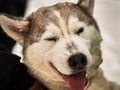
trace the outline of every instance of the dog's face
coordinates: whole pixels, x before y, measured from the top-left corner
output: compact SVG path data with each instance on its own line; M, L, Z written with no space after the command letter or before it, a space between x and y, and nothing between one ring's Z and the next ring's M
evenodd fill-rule
M89 73L89 69L93 66L99 66L99 63L101 63L100 52L100 45L101 39L97 25L95 21L92 16L93 8L93 0L92 1L88 0L79 0L78 4L66 3L61 3L51 7L45 7L41 8L27 17L27 20L11 19L6 16L1 15L2 18L0 18L1 25L10 36L21 43L24 47L24 62L28 67L33 75L43 83L51 89L59 90L65 90L66 85L64 85L64 81L61 77L62 75L66 76L71 75L75 75L78 73L83 72L87 72L88 75ZM6 23L5 20L9 21L13 24L15 24L14 28L9 22L5 26L4 24ZM14 31L14 29L19 29L18 31ZM9 30L12 29L12 31ZM63 85L63 89L62 88Z

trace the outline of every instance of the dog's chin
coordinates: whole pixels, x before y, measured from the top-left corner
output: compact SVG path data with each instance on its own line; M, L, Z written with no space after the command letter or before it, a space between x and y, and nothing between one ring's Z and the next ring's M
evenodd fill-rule
M87 80L86 76L86 72L85 71L81 71L73 73L69 75L66 75L57 70L53 65L51 66L55 69L55 73L56 71L59 75L59 76L63 78L63 79L69 87L70 89L71 90L84 90Z

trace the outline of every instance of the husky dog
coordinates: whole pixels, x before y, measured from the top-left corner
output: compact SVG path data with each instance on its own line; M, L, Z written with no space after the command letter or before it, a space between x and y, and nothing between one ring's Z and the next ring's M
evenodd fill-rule
M23 46L24 63L28 68L30 72L38 81L39 82L37 89L30 89L33 90L47 90L40 87L46 87L49 90L104 90L120 90L120 86L119 88L115 83L107 81L104 76L102 71L99 67L99 66L102 62L100 46L100 44L102 40L99 29L96 22L92 16L93 12L94 2L94 0L79 0L77 4L70 3L66 2L57 4L53 6L47 7L43 7L41 8L24 19L11 16L4 14L0 14L0 24L1 26L7 34L18 42ZM38 89L39 86L40 88Z

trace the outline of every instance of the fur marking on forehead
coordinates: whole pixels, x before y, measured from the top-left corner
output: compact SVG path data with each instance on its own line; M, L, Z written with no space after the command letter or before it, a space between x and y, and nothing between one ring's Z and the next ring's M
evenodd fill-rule
M39 9L35 12L34 12L29 16L26 18L31 22L30 24L30 28L27 38L28 38L30 39L26 42L27 44L28 45L29 45L33 43L39 41L39 40L41 36L46 30L45 28L49 23L50 22L54 23L57 27L60 27L61 24L59 22L58 16L55 12L55 11L59 12L59 16L64 20L64 24L65 22L67 26L69 20L68 20L71 15L76 15L74 16L78 17L79 21L82 21L89 25L91 24L95 24L95 26L98 28L96 24L95 23L95 20L91 17L93 16L86 15L85 11L83 10L77 5L71 3L67 3L67 2L65 3L60 3L53 6L47 7L43 7ZM29 44L28 43L29 41Z

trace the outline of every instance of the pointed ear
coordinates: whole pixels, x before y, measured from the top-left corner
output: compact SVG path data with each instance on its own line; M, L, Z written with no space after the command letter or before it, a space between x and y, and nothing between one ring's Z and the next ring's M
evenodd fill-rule
M29 21L22 19L24 18L19 18L7 15L8 14L0 14L0 25L3 29L6 34L8 34L8 36L9 36L18 42L22 45L24 44L24 39L29 29Z
M91 15L93 14L94 6L94 4L95 0L79 0L77 4L84 9Z

